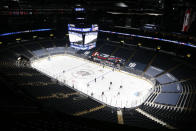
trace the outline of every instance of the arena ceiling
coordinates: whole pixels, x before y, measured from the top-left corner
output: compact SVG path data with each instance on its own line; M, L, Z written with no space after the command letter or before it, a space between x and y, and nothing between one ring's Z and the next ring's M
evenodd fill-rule
M53 21L58 21L62 23L68 22L72 21L73 17L72 13L75 7L85 7L89 23L93 23L98 22L98 24L102 25L105 23L106 25L125 26L131 26L134 28L138 28L146 24L155 24L161 27L163 31L170 32L179 32L181 31L184 19L184 15L187 8L196 9L196 2L192 0L62 0L2 0L0 2L0 15L6 15L9 17L2 18L2 22L7 23L11 23L10 27L17 23L22 23L20 22L28 21L29 17L21 16L22 17L16 19L14 16L14 12L8 12L11 11L32 11L31 14L41 14L43 16L37 16L33 15L29 23L33 23L31 21L34 21L40 23L49 19L48 22L48 27L51 27ZM190 30L191 35L195 33L194 29L196 24L192 23ZM59 11L62 11L62 16L56 16L57 12L60 14ZM23 20L17 20L21 18ZM11 13L13 17L10 16ZM29 12L26 14L30 14Z
M185 7L187 6L196 7L196 3L194 1L188 0L140 0L92 0L44 0L1 0L0 5L1 9L49 9L70 9L76 6L80 5L89 9L96 10L100 9L105 10L129 10L127 11L136 10L162 10L172 7L170 8L177 7Z

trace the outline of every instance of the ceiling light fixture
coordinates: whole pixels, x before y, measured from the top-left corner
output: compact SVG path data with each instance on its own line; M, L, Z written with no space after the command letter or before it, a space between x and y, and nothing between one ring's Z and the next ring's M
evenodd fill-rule
M116 6L123 7L128 7L125 3L121 2L120 3L116 3Z

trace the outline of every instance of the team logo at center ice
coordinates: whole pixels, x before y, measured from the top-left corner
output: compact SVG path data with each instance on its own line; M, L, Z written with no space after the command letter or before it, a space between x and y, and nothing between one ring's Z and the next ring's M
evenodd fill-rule
M72 76L76 77L74 78L79 78L84 79L94 74L94 72L90 70L82 69L83 70L78 70L72 73Z
M81 75L82 77L86 76L91 75L89 72L83 71L79 71L75 74Z

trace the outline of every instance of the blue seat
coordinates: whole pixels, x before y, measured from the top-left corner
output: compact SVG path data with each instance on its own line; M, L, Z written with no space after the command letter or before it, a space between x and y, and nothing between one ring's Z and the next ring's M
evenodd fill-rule
M161 92L166 92L177 93L175 92L179 93L182 92L182 87L180 83L174 83L170 84L162 85L161 90Z
M171 105L175 106L177 103L181 95L180 93L161 93L156 97L155 102L156 103L162 104Z

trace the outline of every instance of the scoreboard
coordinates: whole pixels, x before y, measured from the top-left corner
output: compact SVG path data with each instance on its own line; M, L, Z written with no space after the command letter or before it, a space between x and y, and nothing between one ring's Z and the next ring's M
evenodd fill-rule
M68 24L68 29L70 45L72 47L79 50L89 50L96 47L96 43L98 34L98 25L96 24L92 24L90 28L89 27L87 28L79 28L75 26L77 25L73 24Z

